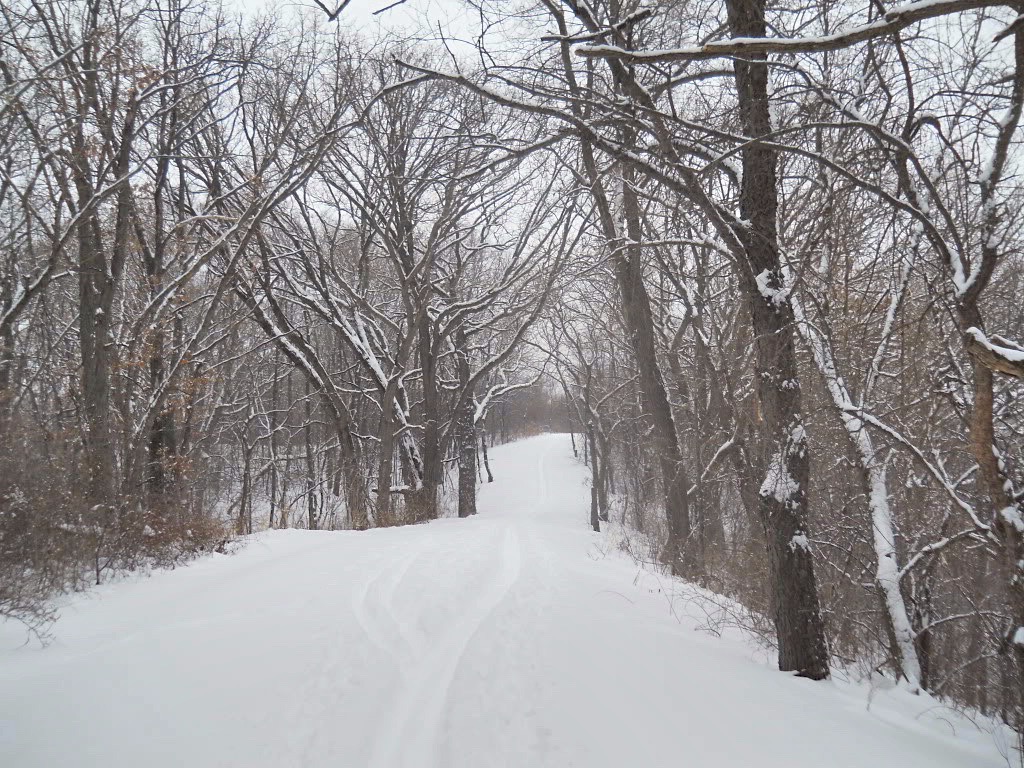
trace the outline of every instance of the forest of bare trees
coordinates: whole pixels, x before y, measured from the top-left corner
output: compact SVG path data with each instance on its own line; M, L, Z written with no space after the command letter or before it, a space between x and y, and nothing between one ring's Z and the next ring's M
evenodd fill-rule
M480 0L469 2L474 28L461 39L366 38L344 23L349 3L249 15L205 0L13 0L0 10L0 613L43 626L47 597L120 571L178 562L260 528L359 529L473 515L490 445L536 430L569 431L592 471L590 524L619 523L649 541L652 564L743 605L742 618L777 647L780 669L819 680L838 667L873 670L1024 730L1024 261L1021 256L1021 119L1024 108L1024 24L1017 5L976 0L818 3L792 7L760 0Z

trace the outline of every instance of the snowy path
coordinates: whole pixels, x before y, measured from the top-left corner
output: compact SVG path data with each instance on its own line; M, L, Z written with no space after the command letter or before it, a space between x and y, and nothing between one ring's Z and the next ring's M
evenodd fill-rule
M1004 764L989 739L935 708L915 719L905 712L930 706L901 692L879 694L868 712L864 688L792 679L764 666L743 643L708 636L671 616L665 596L643 586L635 565L619 554L603 554L604 540L587 530L586 470L571 458L567 436L543 436L493 451L497 481L483 488L478 518L361 533L283 531L264 534L237 555L209 558L182 569L108 587L70 601L49 648L17 647L23 636L13 625L0 625L0 765L11 768L196 768L201 766L374 768L607 767L850 766L992 767Z

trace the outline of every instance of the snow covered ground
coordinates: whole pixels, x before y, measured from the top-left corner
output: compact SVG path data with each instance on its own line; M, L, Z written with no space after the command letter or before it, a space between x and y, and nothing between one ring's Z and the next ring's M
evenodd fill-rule
M635 565L588 529L587 470L572 459L567 436L541 436L492 451L496 482L482 489L479 517L361 533L280 531L262 534L236 555L209 557L183 569L107 586L68 600L51 645L41 650L15 624L0 625L0 765L11 768L322 767L608 767L877 766L944 768L1006 766L991 738L928 699L897 690L877 693L868 707L867 688L789 678L759 661L749 645L695 631L695 622L677 618Z

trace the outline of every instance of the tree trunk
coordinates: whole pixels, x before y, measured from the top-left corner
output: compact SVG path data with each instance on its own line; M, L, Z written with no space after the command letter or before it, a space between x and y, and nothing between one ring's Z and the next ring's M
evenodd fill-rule
M1001 542L1006 599L1011 615L1011 623L1007 633L1006 645L1013 669L1011 687L1017 691L1013 715L1007 722L1019 730L1024 724L1024 611L1024 511L1021 504L1015 502L1006 489L1010 487L995 441L994 418L994 372L977 358L972 358L974 385L973 407L970 416L969 440L972 454L979 467L979 479L982 492L987 494L992 511L993 527ZM975 306L961 307L961 321L965 326L981 328L980 313Z
M440 403L430 321L425 306L421 311L418 332L419 357L423 397L423 445L422 450L423 472L423 488L411 495L414 508L414 521L419 522L434 519L438 516L437 504L438 490L442 481L443 463L440 446ZM423 301L429 302L429 294Z
M581 144L582 163L598 215L602 233L613 254L614 270L623 306L623 313L628 337L638 364L643 410L653 423L656 450L663 481L665 512L669 527L669 538L666 555L674 574L692 573L693 563L688 561L683 551L691 535L687 494L688 484L670 405L656 354L656 342L649 296L643 281L640 212L634 186L634 171L627 163L622 166L623 215L626 223L625 239L621 237L602 180L602 174L595 157L593 144L585 140ZM575 115L584 121L591 116L583 110L583 91L577 82L569 45L564 43L561 50L562 64L570 90L580 100L572 105ZM630 129L625 128L621 137L625 146L630 146ZM587 25L595 24L586 10ZM625 86L620 75L615 74L620 86ZM579 8L574 11L581 18Z
M306 380L306 396L304 400L305 421L304 428L304 438L306 473L307 530L317 530L319 526L319 520L318 509L315 491L317 485L316 470L317 470L315 457L313 451L313 416L310 381Z
M243 453L242 480L239 501L239 508L236 529L238 535L252 534L252 503L251 498L252 492L251 473L252 447L243 441L242 449Z
M470 386L470 366L468 352L468 343L464 329L461 325L456 332L455 342L459 380L463 391L463 402L456 417L458 421L459 458L458 495L458 517L463 518L475 515L477 511L476 484L477 468L477 438L475 424L475 405Z
M5 432L10 404L14 396L14 380L15 350L13 332L11 328L5 327L0 333L0 433ZM2 301L0 301L0 308L6 309Z
M622 195L625 224L625 253L614 258L614 267L623 303L623 314L638 368L640 389L643 407L653 424L654 445L664 486L664 505L669 528L665 557L675 575L693 576L699 569L690 550L690 522L687 493L689 485L669 399L657 358L656 338L649 294L643 281L641 244L642 238L640 210L635 190L635 173L631 167L625 165L622 170Z
M271 398L269 420L270 433L269 438L269 448L271 461L269 483L269 500L270 504L269 517L269 528L274 529L277 524L278 469L277 445L278 435L277 411L279 400L280 377L279 372L279 357L274 354L273 380L271 390Z
M113 281L108 274L108 263L102 252L102 245L98 222L91 215L79 224L77 234L79 253L79 295L80 305L79 324L82 365L82 399L86 431L85 442L88 477L87 493L90 505L109 505L113 503L114 491L114 451L111 427L110 379L112 342L109 327L114 291Z
M915 635L900 585L900 567L896 545L896 529L890 504L886 467L862 419L855 415L853 400L836 366L830 338L807 323L801 302L794 298L791 303L800 333L810 348L814 362L833 402L835 412L846 433L860 466L862 486L868 507L875 564L875 583L885 615L886 631L892 646L892 655L898 673L905 677L913 691L917 692L922 684L922 668L915 644Z
M481 444L484 466L487 476L487 483L493 483L494 479L489 463L487 439L486 433L481 433Z
M747 263L740 268L741 282L751 312L755 343L755 374L762 413L768 471L760 490L760 513L766 532L774 618L779 646L779 669L814 679L829 677L827 650L806 521L809 460L802 418L802 405L795 353L793 311L784 290L782 265L778 247L776 152L765 145L749 144L742 151L741 217L749 224L739 232ZM771 131L768 95L768 69L764 55L753 54L748 60L735 60L734 67L741 125L747 137L767 136ZM735 37L765 37L764 0L727 0L730 29Z
M376 508L375 513L377 526L388 526L393 524L391 491L392 485L394 441L394 424L389 415L389 409L385 401L382 408L380 423L380 451L378 459L378 474Z

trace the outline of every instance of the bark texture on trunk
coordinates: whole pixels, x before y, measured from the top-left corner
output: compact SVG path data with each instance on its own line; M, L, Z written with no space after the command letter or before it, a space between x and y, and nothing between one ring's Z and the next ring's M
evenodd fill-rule
M784 290L782 265L778 245L777 215L778 199L775 150L753 143L742 151L741 214L747 225L739 234L748 262L740 269L741 281L750 309L755 340L756 388L762 411L767 473L760 490L760 514L766 531L773 611L779 646L779 669L814 679L828 678L828 656L806 520L809 461L802 418L802 405L795 348L795 327L792 307ZM747 60L735 60L734 67L741 124L747 137L767 136L771 131L768 95L768 68L764 56L753 55ZM728 0L728 15L731 31L735 37L765 37L764 0Z
M112 502L114 491L114 465L111 427L110 379L112 342L109 331L109 314L113 301L113 281L108 277L107 262L103 255L98 225L89 219L78 226L79 270L79 296L80 306L79 331L82 362L82 398L86 429L86 459L88 466L88 498L91 505L104 505Z
M958 281L954 275L959 323L966 351L970 356L973 384L973 401L969 417L969 444L978 468L978 490L987 496L992 529L998 538L1002 548L1003 588L1011 618L1005 644L1012 663L1004 668L1018 694L1010 722L1019 729L1024 728L1024 503L1013 495L1014 482L996 444L994 400L996 372L1024 380L1024 366L999 355L988 354L989 350L977 340L978 334L986 334L981 305L982 297L1007 254L1000 249L998 234L1007 213L1000 199L998 187L1012 155L1013 140L1024 113L1024 31L1017 27L1014 36L1014 71L1010 104L1000 120L1000 127L986 177L981 180L981 247L973 268L961 261L961 271L966 266L971 279Z
M379 432L381 439L378 460L375 514L375 525L380 526L388 526L393 524L391 493L394 455L394 426L393 421L390 417L387 399L389 393L385 393L385 400L383 404Z
M981 492L986 495L992 512L992 526L1002 545L1003 584L1011 618L1006 645L1015 670L1019 693L1015 712L1010 720L1018 728L1024 724L1024 658L1024 508L1014 500L1008 490L1011 486L995 441L994 412L994 374L982 358L972 357L972 365L974 397L969 426L969 443L973 457L979 467L978 478ZM960 321L964 328L982 328L981 315L976 303L977 294L966 296L960 306Z
M463 401L456 417L458 421L458 517L463 518L475 515L477 511L476 487L478 458L475 419L475 404L470 382L471 375L468 351L468 342L464 328L460 326L455 335L455 342L459 380L464 392Z

